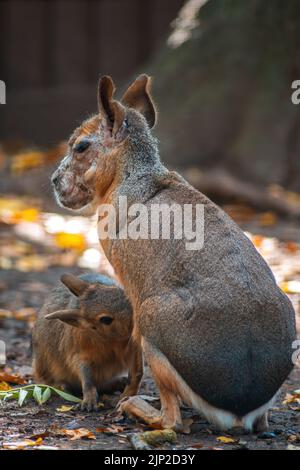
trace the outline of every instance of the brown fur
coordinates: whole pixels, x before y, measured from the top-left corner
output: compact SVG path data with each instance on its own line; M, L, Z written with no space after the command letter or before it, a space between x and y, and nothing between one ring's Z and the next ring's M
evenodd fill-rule
M132 308L123 291L114 281L106 276L89 274L79 278L69 275L62 275L62 281L66 284L56 287L46 301L40 312L33 331L33 344L35 379L38 382L69 389L75 392L83 392L82 408L91 410L96 408L98 392L117 389L125 385L125 380L120 377L130 369L134 348L131 341L132 325ZM142 364L139 364L139 370L134 378L130 380L124 392L124 396L133 395L137 392L142 373ZM102 324L103 319L107 321L113 321L109 324Z
M272 272L249 240L238 227L222 210L175 173L167 170L160 161L156 139L151 135L150 127L155 123L155 109L150 95L149 78L144 75L138 78L125 94L120 103L113 98L114 86L110 77L103 77L99 84L99 106L101 123L93 138L98 144L94 158L95 164L88 167L90 198L86 198L95 207L104 202L112 204L118 213L118 195L127 195L128 207L133 203L143 203L149 209L154 204L203 205L205 214L204 245L201 250L190 251L185 248L186 240L118 239L100 240L105 253L123 285L134 311L134 336L137 346L142 343L145 354L160 391L162 408L162 424L180 429L181 425L178 397L201 412L211 421L224 428L242 424L248 430L265 424L265 414L274 396L292 368L292 343L295 338L295 316L291 303L277 286ZM76 193L70 189L70 208L78 203ZM55 189L59 194L59 185L55 183ZM63 171L60 179L66 179ZM121 406L126 411L126 402ZM139 416L144 415L141 408Z

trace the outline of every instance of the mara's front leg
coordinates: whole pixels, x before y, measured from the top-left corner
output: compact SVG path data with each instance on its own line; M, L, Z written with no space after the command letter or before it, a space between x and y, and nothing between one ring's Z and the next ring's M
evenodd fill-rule
M83 399L80 405L81 410L92 411L96 411L98 408L98 394L97 389L93 381L91 369L89 365L83 362L79 367L79 371L82 388Z

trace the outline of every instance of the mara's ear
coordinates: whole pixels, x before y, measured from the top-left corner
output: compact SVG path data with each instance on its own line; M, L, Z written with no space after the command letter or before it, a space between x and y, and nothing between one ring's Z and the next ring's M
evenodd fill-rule
M44 319L51 320L58 319L72 326L79 327L81 323L80 310L76 309L71 309L67 310L59 310L52 313L46 315Z
M142 74L132 83L122 97L121 101L125 106L136 109L138 111L145 117L150 128L154 127L156 120L156 111L154 103L153 103L150 91L151 89L151 78L145 74Z
M110 131L113 136L115 136L122 126L125 118L125 108L118 102L113 99L113 97L115 90L115 86L110 76L104 76L100 78L98 90L98 103L100 115L104 117L106 126Z
M76 297L81 296L84 292L89 286L89 283L71 274L63 274L61 277L61 281Z

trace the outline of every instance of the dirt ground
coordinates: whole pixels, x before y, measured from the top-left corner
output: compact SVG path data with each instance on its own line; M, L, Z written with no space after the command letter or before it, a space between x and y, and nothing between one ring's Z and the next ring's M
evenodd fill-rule
M25 439L38 441L37 445L29 448L78 449L131 449L128 435L150 429L145 426L114 414L113 403L118 399L118 395L101 397L102 406L97 413L88 413L74 410L66 411L59 410L62 405L71 405L60 398L53 398L41 407L31 400L20 408L15 401L8 401L0 404L0 449L7 448ZM71 262L66 266L51 265L44 269L38 269L33 262L33 268L23 263L16 269L2 269L0 273L0 309L4 312L23 312L23 318L17 315L0 315L0 339L5 340L7 349L7 363L4 369L12 373L17 373L30 384L32 380L30 337L32 325L32 315L27 314L40 308L50 288L56 284L61 274L67 271L77 274L86 270ZM270 429L268 433L254 435L238 433L220 433L188 408L183 409L184 417L193 419L191 434L177 436L177 444L164 444L163 449L288 449L300 449L300 407L294 402L283 404L285 396L300 388L300 362L283 386L270 414ZM299 282L300 272L300 246L294 241L283 245L278 240L271 237L266 239L260 235L255 235L255 241L272 267L281 283ZM24 233L16 229L16 224L0 223L0 230L3 264L7 262L12 244L24 243ZM157 390L147 370L140 393L157 398ZM92 432L90 438L72 439L59 430L73 430L83 428ZM53 249L47 245L31 241L36 256L45 256ZM291 290L291 298L297 311L299 323L299 292ZM221 436L230 438L227 443L217 440ZM259 229L248 225L247 229L254 233Z

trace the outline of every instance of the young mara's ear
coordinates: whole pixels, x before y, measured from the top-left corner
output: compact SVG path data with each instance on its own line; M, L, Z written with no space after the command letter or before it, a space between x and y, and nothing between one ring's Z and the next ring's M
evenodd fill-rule
M150 94L151 84L151 78L145 74L138 77L129 87L123 96L121 101L125 106L133 108L140 112L146 119L150 128L154 127L156 120L156 110Z
M84 292L89 286L89 283L71 274L63 274L61 277L61 282L76 296L81 296Z
M79 327L81 322L80 311L77 309L71 309L67 310L59 310L52 313L46 315L44 319L51 320L58 319L72 326Z
M98 92L98 103L100 115L104 117L106 127L110 130L112 135L116 135L121 128L123 124L125 116L125 108L118 102L113 99L115 88L114 84L110 76L104 76L100 78Z

